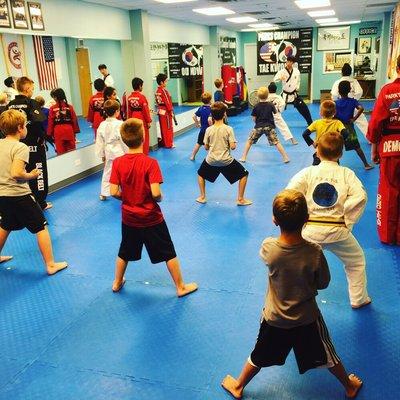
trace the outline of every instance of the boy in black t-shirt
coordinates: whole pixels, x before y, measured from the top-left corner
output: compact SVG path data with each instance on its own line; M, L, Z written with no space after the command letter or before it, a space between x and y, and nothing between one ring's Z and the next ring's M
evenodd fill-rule
M275 106L267 100L269 93L268 89L265 87L260 87L257 94L259 99L259 103L254 108L251 114L255 123L255 127L251 132L246 144L242 157L238 160L243 163L246 162L246 158L251 146L257 142L260 137L264 134L267 136L268 141L271 146L276 146L283 158L284 163L288 163L290 160L283 147L280 143L275 130L275 124L273 114L277 113Z

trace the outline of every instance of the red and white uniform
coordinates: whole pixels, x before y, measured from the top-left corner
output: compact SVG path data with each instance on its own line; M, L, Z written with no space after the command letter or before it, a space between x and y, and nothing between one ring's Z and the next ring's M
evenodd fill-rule
M63 102L54 104L49 110L47 134L54 138L56 151L58 155L65 153L69 151L75 150L76 146L75 141L75 134L80 132L78 121L73 106L66 103L67 102L61 101Z
M137 91L133 91L127 98L127 118L135 118L143 120L144 132L143 153L148 156L149 153L149 126L152 121L149 108L147 99L141 92Z
M104 121L103 114L103 105L104 101L103 92L98 92L92 96L89 102L89 108L88 112L87 121L92 123L92 127L94 131L96 138L97 130L97 129L100 124L100 123Z
M159 143L160 147L172 148L174 135L173 128L173 106L171 97L169 93L166 89L159 86L155 94L156 103L158 108L158 112L160 125L161 135L161 140Z
M376 211L378 232L381 242L391 244L400 244L400 137L400 77L393 82L383 86L379 94L374 107L369 124L367 138L370 142L378 144L378 148L380 159L380 174L378 190Z

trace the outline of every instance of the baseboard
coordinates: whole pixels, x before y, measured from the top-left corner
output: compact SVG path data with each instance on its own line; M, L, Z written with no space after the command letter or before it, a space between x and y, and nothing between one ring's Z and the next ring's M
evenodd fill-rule
M193 124L189 125L186 127L181 129L181 130L174 132L174 138L179 136L185 133L189 130L195 127L195 126L194 122ZM156 144L151 146L150 145L150 150L153 151L155 151L159 149L158 144Z

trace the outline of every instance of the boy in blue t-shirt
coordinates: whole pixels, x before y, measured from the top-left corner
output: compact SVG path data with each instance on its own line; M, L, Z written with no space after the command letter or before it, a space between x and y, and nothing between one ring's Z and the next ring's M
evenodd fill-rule
M197 142L194 147L190 159L192 161L194 161L196 155L200 148L200 147L204 145L204 138L206 129L211 125L209 119L211 115L211 101L212 95L208 92L204 92L201 97L201 101L203 102L203 106L198 109L193 116L193 120L194 120L196 127L200 128L200 133L199 131Z
M354 123L359 117L363 113L364 109L356 99L347 97L351 90L351 86L349 81L341 81L338 86L338 90L341 97L335 101L336 107L336 113L335 117L343 123L349 134L345 140L345 151L355 150L362 161L366 170L370 170L374 167L368 163L364 153L357 138L357 134L354 128ZM356 114L353 113L357 110Z

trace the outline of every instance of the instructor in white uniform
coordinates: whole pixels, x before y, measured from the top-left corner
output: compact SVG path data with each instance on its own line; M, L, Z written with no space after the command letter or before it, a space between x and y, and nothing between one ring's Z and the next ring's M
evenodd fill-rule
M114 87L114 81L113 77L109 74L107 67L105 64L101 64L97 67L100 72L102 76L102 78L104 82L107 87Z
M303 117L309 126L313 121L310 112L307 106L299 95L298 93L300 86L300 71L293 66L296 61L295 56L288 56L286 61L285 68L277 72L273 79L275 82L280 81L282 82L282 96L286 104L293 104L294 106Z
M344 63L342 69L342 78L334 82L331 92L332 98L334 101L340 98L338 87L341 81L349 81L350 83L351 90L348 97L358 100L362 97L363 93L363 89L361 87L359 83L355 78L351 77L352 71L352 67L348 63ZM355 121L355 123L365 137L368 129L368 120L363 112ZM357 111L354 112L357 113Z

